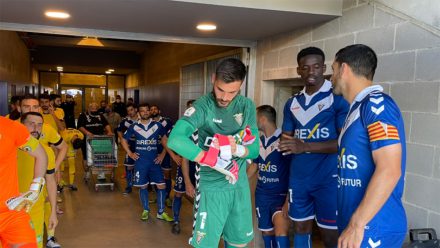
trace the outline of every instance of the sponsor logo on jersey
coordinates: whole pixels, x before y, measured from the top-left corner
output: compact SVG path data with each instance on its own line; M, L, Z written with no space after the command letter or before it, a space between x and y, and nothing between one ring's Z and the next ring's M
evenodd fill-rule
M220 123L222 123L222 119L217 119L213 118L213 122L216 123L222 124Z
M193 107L188 108L184 113L184 116L189 117L193 115L195 113L196 109Z
M341 169L349 169L353 170L357 169L358 165L357 158L355 155L349 154L345 154L346 149L342 147L341 152L338 156L338 168Z
M266 164L259 163L259 170L265 172L277 172L277 165L273 164L272 165L270 161Z
M144 140L136 140L136 144L139 145L155 145L157 144L157 140L155 139L148 139Z
M321 123L317 123L314 127L313 129L295 129L295 137L301 139L316 139L329 138L330 134L329 130L327 127L319 128L320 124Z
M243 121L243 115L242 113L238 113L234 115L233 116L235 120L238 124L240 126L242 125Z

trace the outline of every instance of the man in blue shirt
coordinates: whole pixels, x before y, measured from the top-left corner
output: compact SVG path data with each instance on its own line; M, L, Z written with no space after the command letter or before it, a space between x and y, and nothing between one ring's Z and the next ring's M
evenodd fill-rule
M127 116L122 120L117 129L118 137L122 142L124 132L133 124L137 122L139 118L137 110L137 107L130 103L126 104ZM126 181L127 185L123 194L126 195L132 192L133 178L133 172L135 161L126 154L124 162L125 169L126 175ZM136 140L134 136L128 140L129 147L131 151L134 151L136 146Z
M333 70L332 82L335 86L334 94L341 94L351 104L349 112L338 141L339 162L338 167L338 228L341 233L337 246L342 248L355 247L401 247L404 240L407 226L406 217L401 199L404 188L405 162L406 158L405 135L402 115L398 107L391 97L384 93L381 86L372 84L373 77L377 66L377 56L372 49L365 45L355 44L344 48L338 51L332 66Z
M314 218L317 221L325 247L336 247L338 234L336 220L337 196L337 137L345 119L349 104L340 96L333 95L332 83L326 80L323 75L326 69L324 54L321 49L314 47L309 47L300 51L297 56L298 66L297 71L305 85L303 90L289 99L284 107L283 134L279 149L286 154L294 154L291 162L289 186L289 216L294 222L295 235L294 240L294 247L311 247L311 236Z
M276 125L276 112L274 108L268 105L262 105L257 108L257 122L258 128L263 134L260 138L260 149L258 158L249 167L247 171L248 177L252 177L253 174L258 171L258 179L255 194L255 201L256 213L258 221L258 229L262 231L264 243L266 248L285 248L290 246L288 232L290 221L287 215L287 205L286 198L288 190L290 160L290 156L284 156L277 150L282 132Z
M158 150L159 142L165 145L167 141L165 130L160 123L156 122L150 118L150 110L148 104L141 104L138 109L139 109L140 120L129 127L125 133L121 142L124 149L130 158L136 161L134 170L135 174L134 186L140 187L140 198L144 210L141 216L141 220L146 221L150 211L149 206L147 184L155 184L157 187L157 201L158 209L157 218L166 221L172 221L173 219L164 212L165 206L165 183L163 174L160 167L160 163L163 157L159 156ZM132 151L129 146L128 142L134 135L136 142L135 151Z

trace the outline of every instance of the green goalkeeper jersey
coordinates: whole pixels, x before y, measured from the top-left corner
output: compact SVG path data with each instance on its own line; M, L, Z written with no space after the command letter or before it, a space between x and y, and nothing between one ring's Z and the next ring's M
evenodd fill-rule
M226 108L219 107L213 94L210 93L203 96L196 101L191 108L187 109L183 117L178 121L185 121L191 124L194 130L198 129L198 146L203 150L207 151L214 135L218 133L224 135L234 135L245 129L249 124L253 136L258 137L258 131L256 121L256 108L254 103L249 99L241 95L237 95L229 104ZM257 138L253 144L247 146L249 152L247 158L236 158L234 157L239 166L239 177L238 181L234 186L225 179L225 175L217 171L206 166L201 166L200 171L200 180L199 189L204 190L226 190L238 187L248 186L248 182L246 172L246 159L252 159L258 155L259 144Z

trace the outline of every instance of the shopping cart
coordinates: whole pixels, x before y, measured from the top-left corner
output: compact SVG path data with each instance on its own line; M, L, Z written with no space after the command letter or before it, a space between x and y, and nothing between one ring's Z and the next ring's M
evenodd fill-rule
M87 137L86 141L87 161L87 166L86 171L87 175L85 179L87 183L90 178L93 181L96 192L100 186L109 186L114 191L114 181L115 170L117 166L117 146L115 140L113 136L101 135L97 135L92 137Z

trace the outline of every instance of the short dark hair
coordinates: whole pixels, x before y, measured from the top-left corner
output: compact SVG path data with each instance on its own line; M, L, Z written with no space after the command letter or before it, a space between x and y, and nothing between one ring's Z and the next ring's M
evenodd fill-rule
M20 106L24 100L37 100L38 102L38 98L35 96L31 94L27 94L21 97Z
M10 100L10 104L16 104L17 100L19 103L21 99L21 96L12 96Z
M356 44L348 46L341 49L336 53L335 57L335 61L340 64L345 63L349 65L352 70L356 75L365 77L369 80L373 80L374 75L377 67L377 56L375 52L369 47L363 44Z
M309 55L317 55L322 57L323 61L325 61L325 55L323 51L319 48L315 47L308 47L303 49L298 53L297 58L297 63L299 64L301 58L302 58Z
M228 58L223 60L218 64L215 74L217 80L218 79L224 81L222 82L228 83L238 81L243 81L246 75L246 68L242 61L238 59L234 58Z
M57 99L55 98L60 98L62 97L58 94L50 94L50 99L51 101Z
M21 115L21 123L25 123L24 122L27 118L27 117L32 115L35 116L41 117L43 120L43 117L41 113L37 112L28 112L26 113Z
M145 107L150 108L150 105L147 103L141 103L138 107L139 110L141 107Z
M134 101L132 97L130 97L129 96L128 101Z
M44 99L46 99L51 100L50 96L48 95L50 94L44 93L39 96L39 100Z
M121 99L121 96L120 95L116 95L116 99L117 98Z
M129 107L132 107L136 109L137 107L135 104L131 103L127 103L126 106L127 110Z
M74 139L72 142L71 142L74 149L78 149L82 147L83 143L83 140L79 138Z
M262 105L258 107L257 108L257 113L262 115L266 117L270 122L275 123L276 123L276 111L272 106L268 105Z
M186 107L189 107L190 105L194 105L192 104L197 100L194 99L190 99L192 100L188 100L186 103Z

